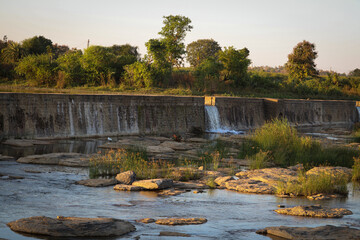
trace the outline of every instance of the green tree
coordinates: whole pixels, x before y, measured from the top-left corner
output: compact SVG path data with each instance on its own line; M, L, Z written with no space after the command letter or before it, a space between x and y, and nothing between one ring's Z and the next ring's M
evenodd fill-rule
M74 51L69 51L66 53L62 55L56 60L58 64L58 69L59 71L63 76L64 83L62 83L63 87L70 86L80 86L86 83L87 77L85 70L82 66L82 53L79 49Z
M51 51L54 55L55 60L56 59L60 56L61 56L70 51L69 47L66 45L62 45L54 44L53 46L52 44L52 49Z
M34 37L27 39L23 40L22 45L23 48L28 55L35 54L37 54L50 53L48 52L52 50L52 41L42 36L34 36Z
M187 55L187 60L190 64L191 66L196 67L200 65L203 61L211 57L216 57L216 55L221 49L221 48L217 42L212 39L200 39L198 40L193 42L187 45L186 49Z
M132 64L140 60L140 55L138 52L138 47L132 46L129 44L126 44L122 45L114 45L108 49L115 55L115 57L114 61L111 66L115 71L114 74L115 79L119 82L122 74L123 74L125 65L129 65Z
M148 68L147 64L143 62L136 62L130 65L126 65L124 68L125 70L123 78L126 85L138 88L148 88L152 86L153 84L152 76L150 71Z
M194 74L196 79L196 81L195 85L197 89L197 90L202 91L209 91L207 90L213 91L215 90L217 86L220 81L220 74L224 67L216 58L212 57L210 57L201 62L195 70Z
M151 39L144 45L146 45L148 54L145 58L148 64L151 64L151 71L154 78L157 82L155 83L160 86L166 84L168 79L171 75L172 67L171 63L168 61L167 56L167 47L166 43L162 40L156 39Z
M245 78L246 80L248 67L251 63L251 61L252 60L248 59L249 54L249 50L246 48L240 49L238 50L231 46L232 47L225 47L225 49L224 50L219 52L218 55L219 61L223 64L224 68L223 72L224 76L224 80L230 80L234 81L235 85L238 86L242 85L246 85Z
M21 59L15 69L18 74L25 77L29 82L36 86L53 86L55 82L55 74L57 66L56 62L54 62L49 54L42 54L40 55L29 55Z
M355 69L349 73L349 76L358 77L360 77L360 69L358 68Z
M88 83L92 85L104 85L108 83L111 79L116 70L112 67L115 63L116 57L109 48L101 46L89 46L84 52L82 59L82 65L85 70L89 76Z
M159 33L162 37L163 42L166 44L167 56L169 62L174 66L181 66L183 60L183 56L185 53L185 46L184 41L187 31L191 31L193 27L190 25L191 21L190 19L184 16L178 15L172 16L174 15L168 15L170 16L165 16L163 21L164 25Z
M6 62L4 63L9 63L13 64L18 62L24 55L24 50L19 43L12 41L8 41L7 44L7 46L1 50L1 55L2 61Z
M301 81L307 77L315 76L318 75L318 71L316 70L316 66L315 62L314 62L317 56L317 52L315 50L315 45L309 42L304 40L295 46L292 53L288 55L288 61L286 64L286 69L289 74L290 79L296 79Z

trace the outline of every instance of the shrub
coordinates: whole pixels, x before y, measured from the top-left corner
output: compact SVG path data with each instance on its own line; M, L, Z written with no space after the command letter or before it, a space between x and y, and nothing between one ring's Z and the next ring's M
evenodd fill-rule
M354 158L354 164L352 168L353 168L353 172L352 179L354 181L360 181L360 158L358 157L359 158Z
M341 176L335 177L330 175L326 173L322 173L318 175L306 175L303 173L301 173L296 181L292 182L288 181L289 182L279 182L277 186L276 193L282 195L305 196L309 196L321 193L326 194L336 194L347 195L348 192L347 187L347 180L345 176Z
M130 65L127 65L124 67L125 71L123 76L124 82L126 85L137 88L149 88L153 86L153 81L150 70L148 68L146 64L147 63L138 62L136 62Z
M261 169L267 167L270 161L271 161L270 153L269 151L263 152L261 149L260 152L257 153L251 156L249 160L250 160L250 169Z

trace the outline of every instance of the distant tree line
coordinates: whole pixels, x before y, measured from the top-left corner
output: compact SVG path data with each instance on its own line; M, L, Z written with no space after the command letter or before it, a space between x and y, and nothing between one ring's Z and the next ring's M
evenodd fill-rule
M288 62L283 66L273 67L250 67L249 51L247 48L237 49L232 46L221 47L214 39L200 39L185 46L184 40L186 36L193 28L190 18L179 15L163 16L163 26L159 33L159 38L149 39L145 44L148 52L141 58L137 47L129 44L115 45L110 47L100 46L90 46L83 50L71 49L67 46L55 44L43 36L37 36L18 42L7 40L6 36L0 42L0 78L2 82L22 79L32 86L66 88L85 86L95 87L102 86L125 89L160 88L174 88L179 87L189 89L196 93L232 93L242 91L251 91L264 92L268 91L287 92L305 95L310 94L314 95L318 94L333 95L351 94L360 95L360 69L355 69L346 76L330 71L325 72L317 70L315 62L317 55L315 44L305 41L299 42L288 56ZM184 68L185 59L189 62L190 67Z

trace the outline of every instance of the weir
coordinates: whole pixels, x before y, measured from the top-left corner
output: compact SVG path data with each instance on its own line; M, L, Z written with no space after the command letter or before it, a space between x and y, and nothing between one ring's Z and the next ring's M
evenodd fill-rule
M150 134L161 135L182 134L202 131L224 133L228 132L239 133L244 130L260 127L267 121L279 117L286 117L290 123L299 126L317 126L350 125L358 121L360 104L353 101L290 100L225 97L187 97L135 95L82 95L48 94L6 93L0 93L0 139L13 138L60 138Z

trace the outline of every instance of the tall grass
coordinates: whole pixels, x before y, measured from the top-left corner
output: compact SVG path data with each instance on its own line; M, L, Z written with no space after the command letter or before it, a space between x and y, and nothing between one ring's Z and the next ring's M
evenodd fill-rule
M171 174L171 170L174 166L174 164L165 161L157 160L159 161L145 159L142 152L129 151L120 149L116 151L112 150L103 155L98 155L90 159L89 174L90 178L102 177L106 177L113 176L121 172L131 170L135 172L138 179L149 179L159 177L166 177Z
M305 196L309 196L321 193L326 194L336 194L347 195L348 192L347 187L347 178L344 176L339 176L335 177L330 175L326 173L322 173L318 175L306 175L303 173L301 173L296 181L283 182L279 182L276 189L276 193L280 195Z
M241 152L239 155L243 155L247 154L247 157L258 161L261 154L257 155L260 151L267 152L270 160L277 166L286 167L300 163L304 164L305 168L310 168L315 166L324 165L337 166L352 167L354 157L359 155L359 151L357 150L336 146L322 147L320 143L310 137L303 137L299 136L296 129L290 125L286 119L276 119L265 124L254 132L247 143L243 143L242 147L240 148Z
M354 158L354 164L352 168L353 168L352 179L354 181L360 181L360 157L356 157L358 158Z

